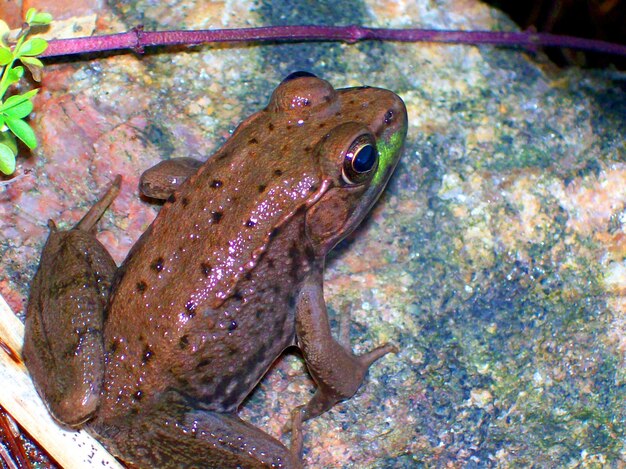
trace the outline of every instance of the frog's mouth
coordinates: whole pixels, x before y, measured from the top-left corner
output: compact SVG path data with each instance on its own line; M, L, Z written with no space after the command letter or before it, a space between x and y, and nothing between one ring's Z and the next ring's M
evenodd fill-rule
M379 156L378 168L372 180L371 186L386 185L398 162L401 154L407 130L406 123L401 129L395 132L387 139L382 138L377 141L377 149Z

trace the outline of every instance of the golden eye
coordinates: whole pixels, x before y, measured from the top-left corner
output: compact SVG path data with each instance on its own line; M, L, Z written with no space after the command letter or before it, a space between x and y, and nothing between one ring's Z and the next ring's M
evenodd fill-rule
M345 183L352 185L360 184L369 180L376 170L378 163L378 154L375 142L372 136L367 133L356 138L350 146L345 156L342 172L342 177Z

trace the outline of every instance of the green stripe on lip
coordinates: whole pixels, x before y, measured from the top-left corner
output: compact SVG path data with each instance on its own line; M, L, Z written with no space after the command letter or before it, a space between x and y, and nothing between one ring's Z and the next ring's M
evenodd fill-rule
M378 143L377 148L379 155L379 165L373 180L373 184L377 185L384 181L384 177L393 166L398 157L397 156L404 142L405 129L402 129L392 135L387 142L381 140Z

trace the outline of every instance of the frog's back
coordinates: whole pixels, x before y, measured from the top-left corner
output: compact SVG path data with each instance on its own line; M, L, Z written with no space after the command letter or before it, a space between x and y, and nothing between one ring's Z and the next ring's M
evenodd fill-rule
M348 220L366 212L375 198L367 197L353 214L347 208L351 205L339 196L315 231L316 239L325 241L315 248L304 231L307 211L335 185L341 185L346 153L361 136L371 133L371 140L396 131L390 127L399 99L389 91L372 88L356 88L335 91L329 83L315 78L283 82L274 92L268 107L243 122L224 146L176 191L121 266L112 292L103 336L107 357L101 414L120 415L144 405L167 389L180 389L209 408L221 411L234 410L286 346L294 342L294 304L301 280L314 268L321 273L324 253L348 231L340 229L330 237L325 230L344 224L355 226ZM346 192L346 197L359 197L367 187L358 185ZM381 166L389 175L395 164Z
M303 161L295 165L282 160L281 154L293 158L291 146L301 143L303 129L296 129L293 138L281 138L279 147L272 143L271 132L283 131L265 110L246 121L220 150L166 202L157 218L131 251L120 271L111 299L105 330L105 346L107 353L106 399L116 400L105 407L123 413L148 397L168 388L180 388L217 410L228 411L237 406L284 348L293 343L293 295L311 257L305 251L303 228L304 207L316 198L320 192L319 171L311 155L303 153ZM233 142L247 142L243 147Z

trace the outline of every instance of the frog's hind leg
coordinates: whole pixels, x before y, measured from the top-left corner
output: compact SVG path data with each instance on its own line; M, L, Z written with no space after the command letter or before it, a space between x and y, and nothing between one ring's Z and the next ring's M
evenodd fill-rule
M76 226L68 231L58 231L53 221L49 220L50 233L42 253L39 266L32 283L26 314L25 337L23 352L25 362L37 389L56 419L69 426L78 426L92 415L97 408L103 377L103 355L102 330L104 311L113 277L117 268L110 255L91 233L98 220L118 194L121 179L118 175L106 194L96 203Z
M197 467L227 469L241 468L250 469L302 469L302 463L281 442L254 426L242 420L233 413L221 413L199 408L198 403L175 392L171 391L159 398L159 403L153 407L144 409L113 426L97 421L88 427L98 435L112 453L120 456L125 462L142 467L165 468Z

